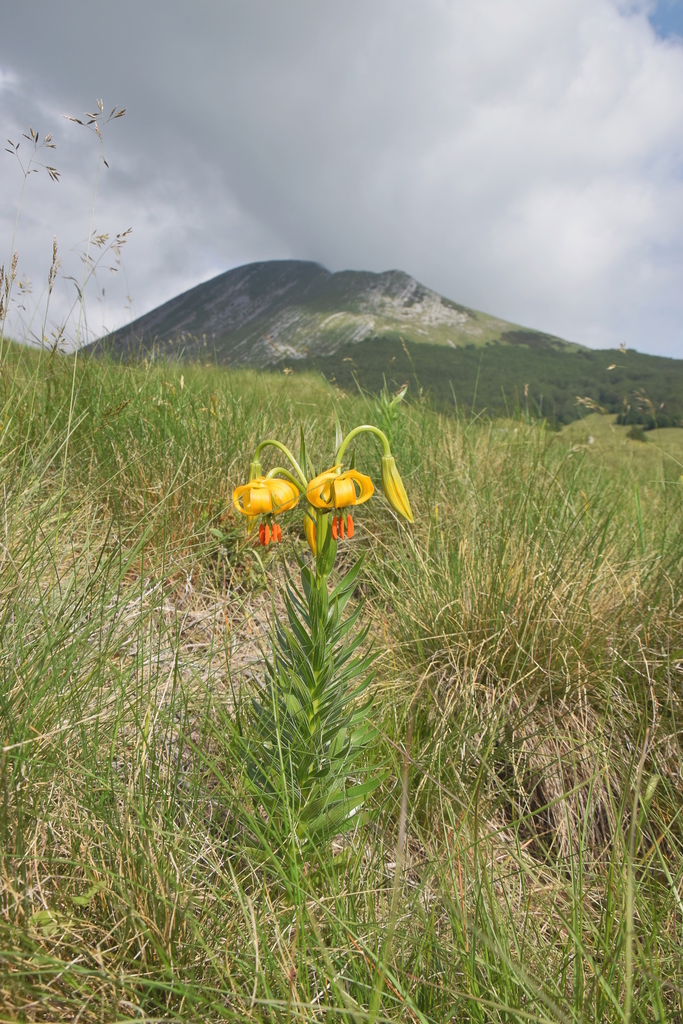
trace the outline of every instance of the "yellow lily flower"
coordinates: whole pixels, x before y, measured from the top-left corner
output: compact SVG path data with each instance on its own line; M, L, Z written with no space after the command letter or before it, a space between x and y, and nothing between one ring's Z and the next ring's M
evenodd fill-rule
M387 499L394 510L410 522L414 522L412 511L402 480L397 469L394 456L382 456L381 463L382 485Z
M233 493L233 503L236 510L250 518L263 514L270 514L277 515L295 507L299 498L299 489L288 480L260 476L249 482L236 488Z
M349 470L339 474L334 468L319 475L309 482L307 492L307 498L310 504L316 508L326 510L343 508L352 505L360 504L368 500L374 492L374 485L369 477L355 470Z

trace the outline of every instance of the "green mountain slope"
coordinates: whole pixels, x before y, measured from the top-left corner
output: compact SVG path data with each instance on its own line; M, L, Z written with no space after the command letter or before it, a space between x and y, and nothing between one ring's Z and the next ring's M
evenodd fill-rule
M153 351L159 356L178 354L185 358L202 358L209 354L220 363L266 366L282 360L331 355L345 344L359 343L375 336L395 333L412 342L456 348L469 344L479 346L492 342L556 349L578 348L553 336L542 334L463 306L437 294L403 272L395 270L380 274L348 271L333 274L316 263L300 261L271 261L238 267L184 293L95 344L94 348L127 355Z
M318 370L346 392L358 388L376 392L386 383L390 390L408 383L410 395L426 394L437 408L506 416L522 410L559 424L571 422L594 407L619 415L620 423L641 424L647 429L683 425L683 361L652 356L633 351L573 349L559 350L551 345L527 348L494 342L479 348L468 346L455 350L427 344L418 345L395 336L384 336L353 345L345 345L332 355L280 363L277 368L286 371Z

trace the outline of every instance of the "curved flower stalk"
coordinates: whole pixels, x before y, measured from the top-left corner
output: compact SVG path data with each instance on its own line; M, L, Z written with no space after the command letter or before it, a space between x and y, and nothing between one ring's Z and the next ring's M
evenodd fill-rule
M368 432L375 435L381 441L383 450L381 464L382 485L387 499L394 510L405 519L412 523L414 519L408 498L394 459L391 454L389 441L383 431L371 425L361 425L350 432L340 446L335 462L335 467L340 466L347 446L354 437L363 432Z
M283 443L270 438L259 443L249 467L249 481L234 490L233 506L246 517L249 530L260 520L258 539L263 546L280 539L283 531L275 518L296 508L301 495L305 496L304 533L315 560L311 567L301 564L301 590L288 583L285 596L286 621L276 621L271 660L267 662L264 682L248 716L243 751L254 794L266 809L281 848L293 849L297 857L308 856L324 842L356 825L359 809L382 778L375 772L371 779L358 783L358 759L377 734L369 722L372 697L368 696L374 655L357 653L367 637L368 627L358 628L363 602L344 618L344 611L354 591L362 564L362 556L330 592L327 582L335 562L338 542L353 539L356 528L350 510L367 502L376 490L370 477L354 468L343 469L344 456L350 441L363 431L373 434L382 444L381 475L383 490L394 511L412 523L412 510L385 434L373 425L362 425L350 431L339 446L332 467L316 475L308 459L302 429L299 461ZM270 445L284 455L291 468L275 467L264 475L260 455Z

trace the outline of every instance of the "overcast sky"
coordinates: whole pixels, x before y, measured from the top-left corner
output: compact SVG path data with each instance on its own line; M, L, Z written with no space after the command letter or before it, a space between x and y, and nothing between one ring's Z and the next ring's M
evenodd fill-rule
M29 125L52 135L59 148L44 155L62 174L57 184L42 171L28 180L16 230L20 273L32 281L34 305L41 298L56 233L65 275L79 273L71 248L88 235L99 140L60 115L94 110L97 97L128 112L103 130L105 159L95 206L94 228L109 233L134 228L123 254L125 274L103 274L87 302L91 328L116 327L130 317L125 296L131 295L135 316L222 270L255 260L293 258L318 260L330 269L405 270L423 283L466 305L597 348L618 345L683 358L683 0L339 0L109 0L23 0L22 4L0 0L0 132L16 142ZM10 251L22 175L12 156L3 152L0 158L0 263ZM54 312L62 312L74 285L64 279L56 286Z

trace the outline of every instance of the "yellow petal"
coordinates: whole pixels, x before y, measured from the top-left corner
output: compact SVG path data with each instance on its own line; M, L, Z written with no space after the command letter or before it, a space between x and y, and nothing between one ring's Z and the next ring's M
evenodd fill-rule
M266 486L267 481L262 476L235 489L233 493L233 503L235 508L244 515L253 516L269 512L272 508L272 500L270 492Z
M269 488L265 487L256 487L252 486L249 491L248 498L244 503L246 505L248 500L249 512L252 515L264 514L272 511L273 507L273 501L272 494Z
M351 479L358 484L359 492L354 504L361 504L367 501L374 493L374 486L370 477L355 470L349 470L342 474L342 477Z
M272 512L276 515L291 509L296 505L299 499L299 492L295 485L287 480L276 478L272 478L266 481L272 495Z
M333 482L333 500L335 508L343 508L356 503L356 492L354 484L351 479L340 477Z

